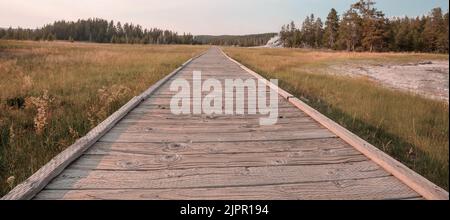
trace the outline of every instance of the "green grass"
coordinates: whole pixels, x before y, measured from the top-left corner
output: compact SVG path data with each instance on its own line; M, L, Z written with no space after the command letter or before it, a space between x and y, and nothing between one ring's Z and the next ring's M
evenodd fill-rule
M32 42L0 41L0 187L0 196L5 194L16 185L26 179L56 155L73 143L77 138L81 137L128 101L134 96L139 94L190 58L207 48L197 46L162 46L120 45L54 42Z
M227 54L266 77L279 79L280 86L356 134L384 151L443 188L448 190L449 182L449 108L448 103L431 100L408 93L387 89L365 78L354 78L325 74L330 66L356 63L361 64L396 64L429 60L448 60L448 55L423 54L367 53L357 53L313 51L294 49L268 49L224 48Z

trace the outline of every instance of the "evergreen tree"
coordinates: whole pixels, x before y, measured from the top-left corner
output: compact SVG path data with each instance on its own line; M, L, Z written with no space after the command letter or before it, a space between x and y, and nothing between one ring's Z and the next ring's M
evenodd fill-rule
M315 41L313 24L314 22L314 15L311 15L311 17L309 16L306 17L302 25L302 27L301 32L303 37L301 38L303 39L302 46L305 47L311 47L313 46Z
M442 33L441 32L440 47L440 51L448 53L449 51L449 13L447 10L447 12L444 16L444 29Z
M49 33L46 40L49 41L53 41L57 38L56 37L54 34L50 33L50 35Z
M362 20L356 11L352 8L350 8L343 16L343 18L340 24L339 34L339 38L340 48L345 49L348 51L355 51L361 40L362 24L361 26Z
M338 38L339 26L339 16L337 12L333 7L327 17L327 19L325 23L324 38L324 43L327 48L333 49L337 49L336 44Z
M323 23L321 19L319 18L318 17L314 24L314 41L315 39L314 46L316 48L320 48L322 47L324 31L323 28Z
M289 34L289 43L290 47L298 47L298 42L296 40L296 35L297 29L294 21L291 21L290 25L288 26L290 27Z
M383 12L377 10L374 6L375 2L368 0L360 0L360 1L352 5L352 8L359 13L359 15L361 18L362 32L361 39L362 45L366 50L373 51L382 49L383 45L383 40L385 33L385 25L386 23Z
M108 25L106 37L108 40L109 38L111 43L113 41L112 39L116 34L117 36L117 31L116 27L114 23L115 22L111 20L109 24Z

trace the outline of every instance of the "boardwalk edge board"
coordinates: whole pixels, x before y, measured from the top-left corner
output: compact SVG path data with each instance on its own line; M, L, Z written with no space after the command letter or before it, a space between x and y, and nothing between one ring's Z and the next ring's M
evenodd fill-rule
M30 200L38 193L52 180L57 176L68 166L79 157L94 144L105 134L111 129L124 117L137 106L151 95L166 82L169 80L195 59L203 55L205 51L188 60L172 72L151 86L141 94L135 97L90 131L83 137L78 140L72 145L55 157L26 180L18 185L7 194L0 199L1 200Z
M241 68L258 79L262 80L271 88L276 89L281 96L301 110L349 144L357 150L408 186L426 199L431 200L449 200L449 193L438 186L401 163L369 143L325 116L302 101L284 90L275 85L257 73L230 57L221 48L220 50L223 55L236 64Z

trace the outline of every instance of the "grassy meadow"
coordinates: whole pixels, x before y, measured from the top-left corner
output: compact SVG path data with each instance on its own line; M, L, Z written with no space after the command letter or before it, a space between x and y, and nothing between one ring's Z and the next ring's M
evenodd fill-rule
M184 46L120 45L58 42L5 41L0 39L0 196L5 194L16 185L24 180L55 156L106 118L134 96L139 94L190 58L207 48L199 46Z
M431 100L405 92L394 91L380 86L366 78L358 78L326 74L331 66L355 63L360 64L399 64L429 60L448 60L448 55L424 54L378 53L355 53L305 50L299 49L230 48L229 48L224 48L225 53L267 78L279 79L279 85L283 88L364 139L373 144L443 188L448 190L449 182L449 105L445 102Z

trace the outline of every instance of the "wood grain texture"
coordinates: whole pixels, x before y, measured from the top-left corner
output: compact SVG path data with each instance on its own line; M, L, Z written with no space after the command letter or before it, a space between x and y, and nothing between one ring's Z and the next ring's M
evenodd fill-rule
M336 164L366 161L367 158L353 149L344 148L340 149L336 148L328 151L307 151L285 152L257 153L213 154L189 154L185 155L181 154L145 155L85 155L71 165L71 168L89 170L121 170L146 171L172 169L207 168L240 167L256 167L279 166L310 165Z
M259 120L262 117L267 118L268 115L253 114L251 115L247 114L243 115L201 115L187 114L179 115L174 115L170 113L147 113L143 114L135 113L130 113L126 119L143 119L154 120L167 119L184 120L189 119L193 120L198 119L204 119L202 118L213 120L225 120L236 119L240 120L251 119ZM290 112L286 113L283 113L276 118L282 117L288 119L308 118L305 115L294 112Z
M390 176L386 172L372 162L364 161L352 163L324 165L302 166L280 166L258 167L204 168L182 169L169 170L171 169L148 171L92 170L68 169L61 175L53 180L45 189L125 189L174 189L212 187L241 186L253 186L277 184L330 181L363 179L366 178Z
M175 190L171 189L110 189L88 190L44 190L34 199L41 200L55 200L59 199L82 200L178 200L388 200L415 200L420 199L415 192L408 188L400 187L399 182L396 178L389 176L387 177L378 177L365 179L319 182L310 182L289 184L252 186L230 187L223 187L179 189ZM385 185L388 187L379 187L379 185Z
M292 132L297 130L306 129L315 129L324 128L316 123L305 121L306 122L301 122L282 125L277 124L269 126L247 125L227 125L219 126L207 127L200 125L192 125L186 124L181 130L179 125L164 124L160 125L153 125L150 123L146 125L145 124L125 125L117 125L110 131L114 132L131 133L141 133L156 134L160 133L173 134L177 134L184 133L182 134L201 133L225 133L248 132L262 132L277 131L281 132L290 131Z
M87 151L84 153L87 155L121 155L125 154L132 155L151 155L174 154L181 154L185 155L194 154L226 154L249 153L300 152L308 152L331 153L337 149L354 149L340 139L336 138L327 138L323 139L294 140L286 141L271 141L249 142L225 142L203 143L121 143L117 142L113 143L103 142L98 142Z
M293 131L267 132L248 132L244 133L240 132L228 133L210 133L206 134L202 133L182 134L172 135L174 134L161 133L157 134L137 133L110 132L104 135L100 140L104 142L122 142L126 143L141 142L183 142L189 143L212 142L230 142L253 141L280 140L310 139L319 138L326 138L335 137L337 136L326 129L320 128L318 129L306 129L294 132Z

